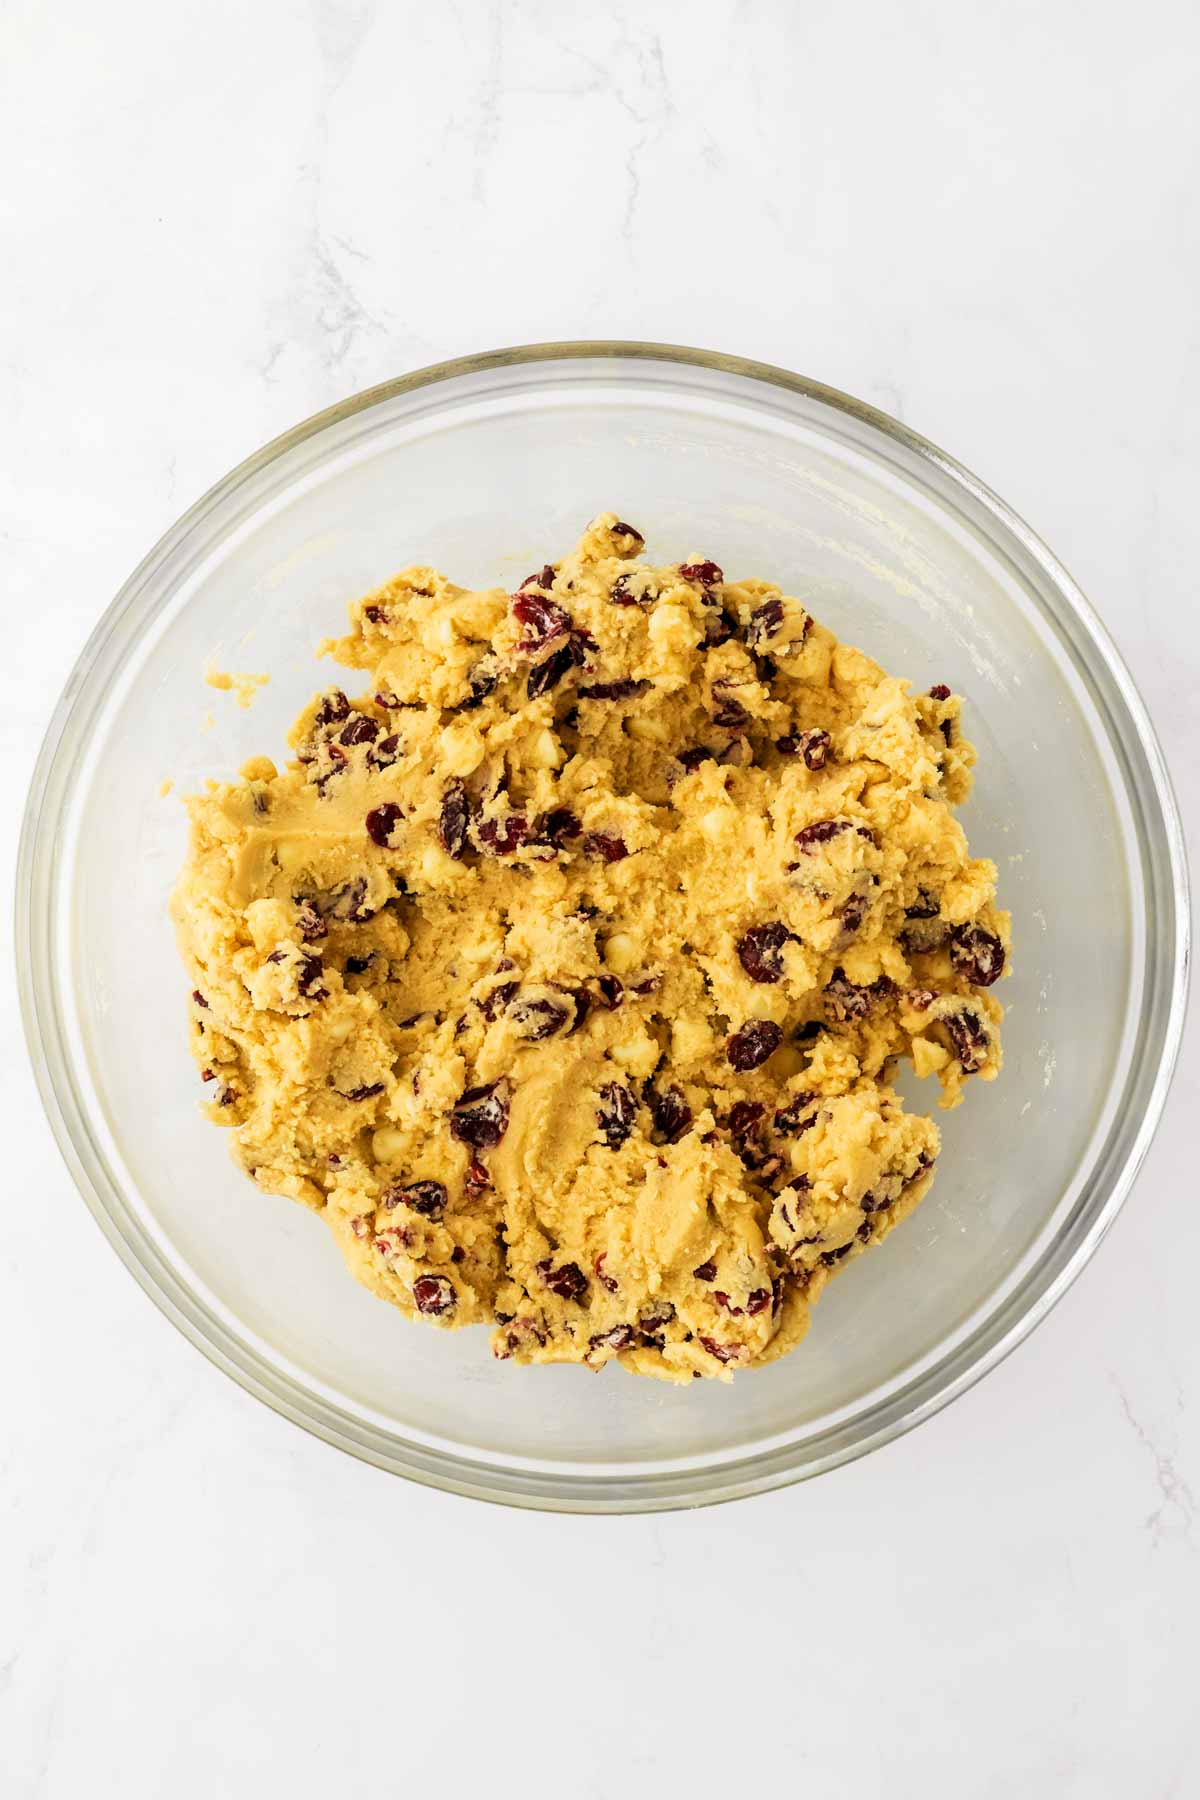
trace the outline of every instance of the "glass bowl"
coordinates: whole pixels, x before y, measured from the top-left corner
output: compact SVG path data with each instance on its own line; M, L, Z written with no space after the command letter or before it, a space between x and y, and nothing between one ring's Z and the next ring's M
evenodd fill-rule
M963 468L886 416L822 385L735 358L649 344L544 345L463 359L395 380L322 413L253 456L195 505L152 551L99 622L47 732L29 801L20 861L17 950L29 1044L49 1118L81 1192L119 1254L170 1320L245 1388L309 1430L382 1467L469 1496L562 1510L628 1511L715 1502L819 1473L897 1435L962 1392L1041 1320L1094 1250L1128 1192L1163 1105L1184 1012L1188 912L1183 840L1160 751L1128 672L1074 583L1027 527ZM945 1145L936 1186L912 1219L828 1288L798 1353L734 1382L685 1388L565 1366L524 1372L492 1360L482 1328L449 1335L415 1326L353 1282L322 1222L290 1201L262 1196L233 1169L225 1137L201 1118L185 1030L185 988L165 905L186 844L183 808L159 792L166 776L183 792L261 752L279 754L287 724L321 678L314 647L343 626L345 603L409 562L431 562L464 584L508 583L569 546L589 516L609 506L642 527L655 562L701 553L729 570L776 578L834 630L922 688L945 681L967 696L967 727L980 749L977 789L962 816L975 851L996 858L1015 941L1003 1076L942 1121ZM212 666L271 674L252 710L202 684Z

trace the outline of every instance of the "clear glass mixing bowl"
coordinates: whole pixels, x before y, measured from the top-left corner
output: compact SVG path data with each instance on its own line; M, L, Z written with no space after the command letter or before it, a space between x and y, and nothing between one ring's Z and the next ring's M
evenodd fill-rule
M311 419L237 468L166 534L110 607L83 653L51 724L30 795L19 873L18 960L30 1047L48 1113L76 1182L114 1247L167 1316L241 1385L308 1429L382 1467L464 1494L550 1509L616 1511L700 1504L760 1491L830 1468L907 1429L969 1386L1042 1318L1093 1251L1127 1193L1163 1105L1185 1005L1187 902L1183 840L1161 755L1131 679L1083 596L1031 531L964 469L884 415L811 381L737 359L660 346L598 343L541 346L466 359L391 382ZM980 778L963 820L976 850L996 858L1015 941L1003 1077L943 1121L945 1147L935 1188L911 1221L829 1287L798 1354L733 1383L677 1390L610 1370L597 1379L574 1367L526 1371L492 1361L482 1330L443 1335L411 1324L353 1282L321 1222L288 1200L263 1197L233 1170L224 1136L202 1119L185 1038L184 986L165 906L186 843L182 807L158 793L166 775L184 792L258 752L279 753L287 725L318 680L314 646L342 626L345 602L411 560L433 563L464 584L511 583L570 544L590 515L609 506L644 529L654 561L702 552L729 570L770 576L803 597L832 629L920 687L946 681L966 695ZM272 676L251 711L201 684L208 664Z

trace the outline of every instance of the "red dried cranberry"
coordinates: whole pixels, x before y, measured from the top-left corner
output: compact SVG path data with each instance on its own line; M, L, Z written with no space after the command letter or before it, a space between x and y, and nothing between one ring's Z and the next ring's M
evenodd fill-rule
M327 935L327 925L314 905L307 901L301 901L298 906L297 921L303 941L308 942L318 941Z
M632 985L632 992L639 996L646 996L655 992L661 987L662 981L661 975L651 975Z
M654 1125L654 1142L659 1143L674 1144L692 1127L693 1113L684 1095L678 1086L673 1085L661 1093L655 1092L651 1100L651 1108Z
M474 710L497 688L500 676L498 668L492 657L485 656L474 665L468 677L468 686L469 690L467 699L460 703L460 710Z
M538 664L530 671L526 685L527 698L533 700L552 690L576 663L571 643L569 642L545 661Z
M303 956L297 967L297 988L301 996L314 1000L328 998L328 990L323 981L324 967L320 955Z
M737 943L737 953L742 966L749 977L758 984L778 983L783 975L782 948L793 936L781 922L773 921L749 929Z
M367 883L365 877L356 877L333 892L328 896L327 909L336 919L357 922L364 922L373 916L373 909L364 904L367 896Z
M515 1000L508 1011L524 1039L531 1042L538 1042L550 1037L562 1030L569 1020L569 1010L543 998Z
M538 593L523 591L512 601L512 612L524 630L516 646L517 652L526 655L536 654L558 640L567 636L570 631L572 622L570 616L561 606Z
M944 1017L941 1021L950 1037L955 1054L965 1073L977 1072L985 1063L989 1044L989 1037L981 1019L972 1009L963 1008Z
M368 753L368 762L372 767L381 769L390 766L401 753L401 739L399 733L391 733L372 746Z
M373 958L369 955L365 957L353 956L347 957L344 967L347 974L359 975L366 972Z
M750 715L745 706L729 692L733 682L722 679L713 683L712 696L714 705L713 722L724 729L739 730L745 727L749 722Z
M478 833L481 842L492 855L501 856L513 853L525 840L529 833L529 821L523 813L510 812L500 817L485 820L480 824Z
M722 1344L711 1338L700 1334L698 1340L705 1350L718 1361L722 1363L727 1363L737 1360L741 1353L742 1346Z
M597 1123L609 1148L615 1150L625 1143L632 1131L636 1119L637 1101L629 1087L621 1083L614 1082L603 1085L599 1091L600 1104L596 1113Z
M396 695L388 690L381 690L374 695L375 704L385 711L398 708L401 703Z
M537 841L550 844L557 849L564 848L567 843L580 835L582 827L576 815L568 808L556 808L547 813L539 823Z
M339 736L339 741L342 745L351 746L374 742L381 730L379 723L370 715L363 713L356 713L345 726Z
M827 1266L832 1266L850 1254L854 1247L854 1239L848 1243L822 1253L819 1259L821 1264Z
M519 990L519 984L516 980L499 985L494 988L482 999L477 1002L480 1011L485 1019L491 1023L506 1007Z
M749 1020L727 1040L726 1053L733 1067L742 1072L754 1069L765 1063L781 1044L783 1036L782 1028L771 1020Z
M588 989L581 987L568 990L575 1003L575 1017L568 1035L574 1035L584 1024L593 1002L593 997Z
M507 1086L501 1082L470 1088L463 1093L450 1115L450 1129L452 1136L476 1149L493 1148L502 1140L508 1125L509 1109Z
M619 1324L606 1332L594 1335L589 1338L589 1348L594 1351L607 1350L618 1352L627 1348L633 1343L635 1334L632 1326L628 1324Z
M603 1003L608 1011L615 1010L622 1004L624 996L624 988L618 977L609 973L602 973L597 980L597 985L600 989Z
M753 1101L737 1101L731 1109L728 1121L728 1128L731 1135L735 1140L744 1137L757 1125L764 1115L765 1108L761 1103Z
M347 697L341 690L333 689L324 694L314 720L315 726L324 727L344 721L349 716L350 706Z
M717 1270L715 1261L707 1260L692 1271L694 1276L697 1280L707 1283L712 1282L716 1277Z
M384 1085L382 1082L358 1086L343 1095L348 1101L357 1102L376 1096L384 1091Z
M846 819L828 819L814 822L795 834L795 843L805 854L812 854L818 846L852 830L869 839L873 836L869 830Z
M623 606L631 606L641 603L639 596L632 592L629 573L621 575L614 583L608 597L611 603ZM647 600L651 597L647 595L643 597Z
M363 616L369 623L378 625L386 619L386 612L379 604L368 604L363 609Z
M677 758L687 772L692 772L705 761L715 759L716 752L708 747L698 746L686 750L680 753Z
M547 590L553 587L555 572L553 567L547 563L541 570L530 575L520 584L522 591L534 586Z
M453 858L461 860L467 847L470 809L467 793L461 780L453 777L445 786L441 805L438 832L439 840L443 849Z
M950 959L955 972L975 986L990 987L1002 974L1005 964L1005 950L998 937L977 924L965 924L954 929L951 934Z
M619 1284L616 1279L604 1273L607 1256L607 1253L601 1253L595 1259L593 1267L596 1278L604 1289L612 1294L619 1290Z
M938 916L940 909L939 898L922 885L918 890L918 897L915 903L905 909L905 916L910 919L927 920Z
M839 967L824 988L827 1006L834 1019L839 1022L846 1023L865 1017L879 1000L886 998L893 990L894 985L886 975L867 985L857 985L850 981Z
M413 1299L419 1311L424 1314L435 1316L443 1315L453 1309L456 1303L456 1295L452 1283L443 1276L422 1275L413 1283Z
M624 858L629 854L628 848L622 839L612 834L601 832L590 832L584 835L582 847L585 855L611 863Z
M643 694L653 685L649 681L626 678L581 686L577 689L579 698L601 701L619 701Z
M373 842L384 848L390 848L392 835L396 827L403 820L403 814L399 805L393 802L384 802L378 807L371 810L366 816L366 830Z
M679 565L679 574L683 580L706 589L712 588L724 581L724 575L720 567L710 560Z
M767 1288L758 1288L750 1292L746 1303L745 1312L747 1316L756 1316L769 1307L771 1303L771 1290Z
M201 1071L201 1078L202 1082L207 1083L216 1079L216 1075L214 1070L210 1068L206 1068Z
M579 1266L571 1261L554 1268L549 1257L535 1265L536 1271L545 1286L560 1298L582 1304L588 1294L588 1282Z
M797 733L797 748L809 770L817 772L825 766L831 744L830 734L820 727Z
M871 904L871 899L868 894L856 893L851 895L837 913L843 934L852 935L860 930Z
M706 648L717 648L732 639L737 634L737 622L728 608L708 605L704 619L705 643Z
M802 1120L801 1116L813 1103L815 1096L810 1092L802 1091L791 1098L784 1107L776 1111L773 1122L775 1131L783 1135L800 1135L815 1125L817 1115Z
M933 1004L937 997L933 990L921 988L915 988L907 991L904 997L906 1003L912 1010L925 1011Z
M193 990L191 997L193 1002L199 1007L205 1010L209 1010L209 1005L202 993L198 990Z
M440 1221L445 1213L448 1199L447 1190L441 1182L433 1179L424 1179L408 1184L393 1184L382 1195L382 1205L389 1210L400 1204L433 1221Z
M615 538L631 540L631 548L625 554L637 554L644 546L645 540L643 534L631 525L623 521L616 521L611 528L611 535Z
M674 1320L676 1313L674 1305L668 1301L662 1300L653 1304L648 1312L638 1318L638 1329L643 1335L653 1336L661 1332L663 1328Z
M950 699L952 690L945 684L935 684L929 691L929 695L937 701L944 702Z
M772 599L751 613L746 629L745 636L747 644L753 649L765 645L778 631L783 622L784 610L782 603L779 599Z
M493 1184L489 1173L484 1164L477 1158L472 1158L467 1173L465 1184L468 1195L473 1196L492 1187Z

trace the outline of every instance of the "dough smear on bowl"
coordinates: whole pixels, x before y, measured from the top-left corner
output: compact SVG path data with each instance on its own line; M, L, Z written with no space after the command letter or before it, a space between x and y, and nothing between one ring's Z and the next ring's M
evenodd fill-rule
M932 1180L940 1139L932 1119L907 1113L890 1083L898 1058L939 1081L942 1106L957 1104L966 1079L998 1074L1000 1007L988 990L1006 968L1009 916L995 907L995 866L972 855L952 809L968 794L974 756L948 688L915 695L765 579L728 580L711 560L648 568L639 532L603 513L566 558L529 576L517 592L462 590L429 567L411 567L351 607L351 634L328 648L366 681L360 699L332 686L311 700L291 732L292 759L282 773L265 757L189 802L193 837L172 905L190 981L192 1042L215 1122L231 1128L238 1162L262 1188L323 1212L358 1279L405 1312L442 1327L489 1323L494 1354L518 1363L619 1361L631 1372L679 1381L731 1375L793 1349L826 1282L913 1210Z

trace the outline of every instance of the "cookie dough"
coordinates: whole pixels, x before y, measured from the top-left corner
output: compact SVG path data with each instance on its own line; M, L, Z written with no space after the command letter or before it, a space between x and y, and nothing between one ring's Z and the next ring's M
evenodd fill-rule
M567 557L530 575L516 592L463 590L429 567L411 567L351 607L350 635L323 648L367 680L359 699L331 685L301 713L283 771L265 757L191 801L191 850L171 904L191 985L190 1030L212 1121L230 1128L237 1160L258 1185L323 1213L358 1279L406 1313L443 1328L489 1323L495 1356L517 1363L608 1363L667 1380L724 1379L792 1349L827 1281L910 1213L932 1181L940 1134L930 1118L908 1114L890 1082L900 1058L939 1083L943 1107L1000 1070L1000 1008L989 989L1006 970L1010 922L994 903L995 866L972 855L952 809L968 794L974 755L947 687L916 695L765 579L729 580L710 559L648 568L636 529L603 513Z

